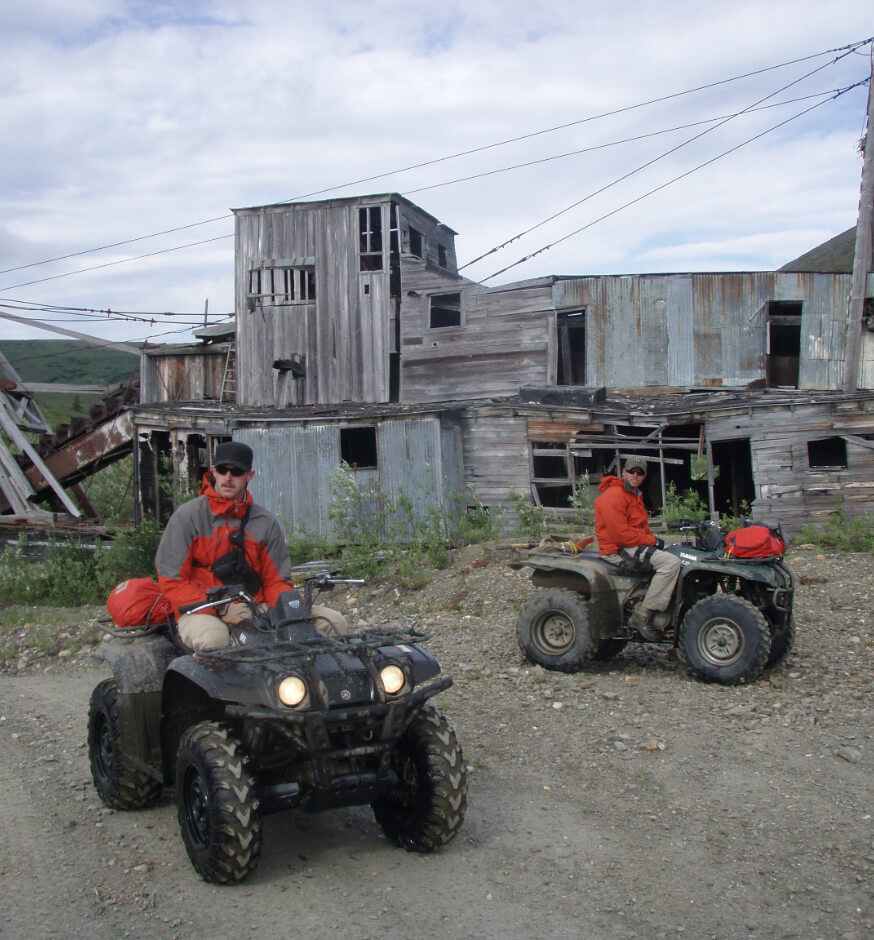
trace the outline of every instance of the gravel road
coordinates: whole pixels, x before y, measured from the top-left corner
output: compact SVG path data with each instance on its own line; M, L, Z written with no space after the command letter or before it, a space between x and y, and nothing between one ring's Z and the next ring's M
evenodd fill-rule
M186 938L205 937L476 938L868 938L874 931L874 797L871 694L874 681L874 556L825 556L801 546L787 558L796 576L798 641L786 663L756 683L731 688L699 683L672 657L651 646L629 646L618 658L575 675L549 673L524 661L515 642L515 614L531 588L527 573L508 568L509 552L466 548L421 591L402 591L390 586L337 590L329 599L355 623L415 622L430 629L429 646L456 684L437 701L459 735L470 774L468 814L458 838L438 854L414 856L385 842L367 807L310 815L295 811L266 818L262 865L245 883L234 887L207 886L190 867L178 831L171 793L153 809L123 814L103 807L91 784L84 741L88 698L106 669L93 663L91 646L73 651L94 629L85 610L51 649L30 649L23 630L0 626L0 742L0 788L6 806L0 824L0 937Z

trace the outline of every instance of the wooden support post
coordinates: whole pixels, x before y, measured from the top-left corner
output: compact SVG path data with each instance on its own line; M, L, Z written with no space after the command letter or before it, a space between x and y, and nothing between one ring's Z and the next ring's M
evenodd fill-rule
M872 58L871 75L868 92L868 110L859 207L857 223L851 293L847 321L846 347L843 392L853 392L857 390L858 380L862 322L868 273L872 270L872 216L874 212L874 141L871 136L874 129L874 58Z

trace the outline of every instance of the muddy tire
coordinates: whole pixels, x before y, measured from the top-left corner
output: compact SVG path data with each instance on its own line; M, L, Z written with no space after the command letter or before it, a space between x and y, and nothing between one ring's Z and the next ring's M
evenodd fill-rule
M590 625L587 600L575 591L552 588L534 592L522 606L517 623L517 637L520 647L528 659L549 669L574 673L598 655L600 646L593 637Z
M392 758L391 767L397 778L397 786L374 802L372 806L376 820L388 838L409 851L430 852L450 842L462 824L466 806L467 782L462 753L453 731L446 721L433 707L426 705L419 712L399 742Z
M788 625L783 629L776 632L772 635L770 651L765 664L765 668L769 669L777 666L786 658L793 648L795 639L795 624L790 614Z
M262 820L260 802L255 793L254 779L247 768L244 754L234 735L225 727L213 722L203 722L189 728L181 739L177 754L176 793L179 822L184 843L193 867L208 882L224 884L240 882L258 866L262 846Z
M154 804L160 798L163 788L161 783L133 765L123 752L117 700L119 692L115 680L110 678L102 681L93 691L90 702L87 733L90 769L95 787L104 804L118 810L138 810Z
M679 651L693 675L704 680L730 685L755 677L765 665L771 648L770 630L763 614L750 602L738 597L715 594L696 603L682 621L679 637Z

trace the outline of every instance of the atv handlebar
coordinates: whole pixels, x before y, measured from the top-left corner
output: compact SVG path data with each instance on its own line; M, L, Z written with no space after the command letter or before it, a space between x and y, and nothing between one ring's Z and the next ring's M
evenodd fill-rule
M248 604L254 609L257 605L253 598L246 592L241 584L223 585L207 589L205 600L179 606L180 614L191 614L212 607L228 604L236 600L242 601Z
M207 589L205 599L201 601L179 606L180 614L192 614L208 608L226 605L236 601L241 601L245 603L255 612L258 608L258 604L250 594L246 592L242 584L226 584ZM334 577L326 572L305 579L304 588L305 596L310 600L314 589L329 589L338 584L364 584L364 579Z

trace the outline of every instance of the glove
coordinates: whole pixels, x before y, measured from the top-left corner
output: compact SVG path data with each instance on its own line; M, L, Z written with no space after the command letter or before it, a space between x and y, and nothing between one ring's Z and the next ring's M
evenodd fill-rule
M661 550L665 548L665 543L663 539L656 537L655 540L655 549Z
M240 601L235 601L230 603L220 619L227 624L231 625L240 623L243 621L251 620L252 612L247 604Z

